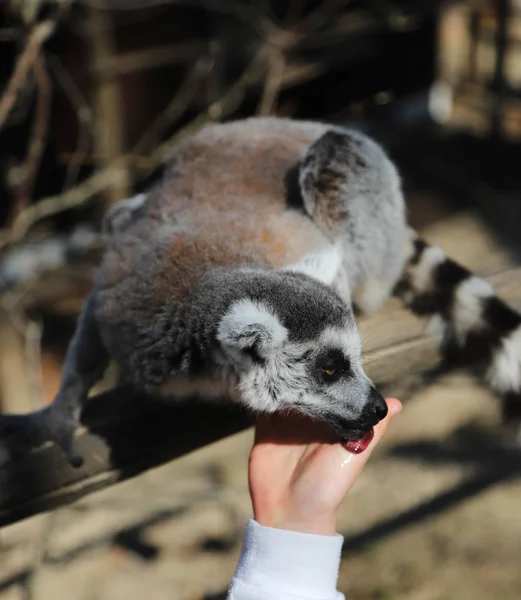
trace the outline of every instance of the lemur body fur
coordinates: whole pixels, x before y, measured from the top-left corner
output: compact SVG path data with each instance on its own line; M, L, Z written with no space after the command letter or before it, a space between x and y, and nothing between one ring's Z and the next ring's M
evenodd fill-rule
M61 446L73 464L81 463L73 447L73 435L90 388L101 377L110 359L116 361L125 379L144 390L171 396L206 395L229 396L259 412L291 408L330 423L344 439L358 439L386 415L386 404L361 367L362 348L353 313L353 305L363 312L374 311L395 292L416 312L437 318L444 345L485 361L487 381L511 403L521 402L521 317L495 297L491 286L448 259L440 248L429 246L407 227L403 195L397 171L381 147L361 133L320 123L274 118L255 118L209 126L176 147L163 181L148 192L120 202L105 217L107 247L66 358L60 391L51 407L30 415L1 417L0 429L23 429L32 443L53 440Z

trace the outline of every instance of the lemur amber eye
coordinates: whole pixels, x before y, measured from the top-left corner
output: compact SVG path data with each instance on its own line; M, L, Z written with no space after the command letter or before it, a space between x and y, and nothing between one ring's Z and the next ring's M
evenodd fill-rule
M330 348L332 349L327 349L317 357L313 371L319 382L326 385L332 384L349 375L350 366L349 359L345 357L342 351L338 349Z
M327 375L330 376L332 376L336 373L336 369L334 368L323 368L323 372Z

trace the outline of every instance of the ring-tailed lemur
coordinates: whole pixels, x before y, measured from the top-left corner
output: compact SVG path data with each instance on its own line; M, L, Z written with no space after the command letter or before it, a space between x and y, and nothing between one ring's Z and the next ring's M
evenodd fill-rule
M209 126L176 147L163 181L147 193L119 203L106 215L107 248L68 351L59 392L53 405L29 416L3 416L3 430L20 430L32 444L51 439L61 446L73 464L81 462L73 448L73 435L90 388L101 376L112 358L129 381L145 390L186 397L192 394L230 396L259 412L291 408L330 423L345 439L359 439L387 414L386 404L362 369L361 344L351 306L373 312L395 291L418 314L436 316L443 329L443 340L468 355L485 360L487 381L512 404L521 402L521 317L496 297L490 285L448 259L440 248L428 246L408 228L398 172L379 145L360 133L320 123L273 118L255 118Z

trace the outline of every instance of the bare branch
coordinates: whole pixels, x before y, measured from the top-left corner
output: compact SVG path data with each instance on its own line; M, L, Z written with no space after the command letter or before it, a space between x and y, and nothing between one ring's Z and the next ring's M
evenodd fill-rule
M55 29L55 22L48 20L37 25L33 30L29 37L24 50L20 56L15 67L14 71L0 100L0 130L3 126L16 100L19 91L26 81L27 75L39 53L41 47L44 43L53 33Z
M48 197L29 207L16 218L10 230L4 231L0 241L0 249L20 241L34 224L40 220L65 210L80 206L95 195L116 182L124 182L126 175L124 169L116 165L114 165L98 171L82 183L67 192L54 196Z
M47 136L49 124L52 92L50 81L43 56L36 56L33 66L33 71L36 84L37 96L34 123L24 168L24 180L20 187L12 214L13 218L29 205L34 186L47 140Z
M196 117L168 140L162 144L152 153L151 158L161 162L168 158L168 155L173 147L183 139L205 126L207 124L221 119L234 111L241 103L248 89L259 82L266 69L266 48L262 47L236 82L228 89L221 99L213 103L202 113Z
M97 76L94 81L96 135L94 141L96 151L101 158L99 166L104 167L109 165L122 155L125 149L124 114L122 110L121 93L119 81L114 78L104 78ZM113 60L117 58L117 52L114 41L110 16L106 9L106 2L100 2L100 8L91 7L88 12L91 61L93 72L97 73L107 60ZM126 168L122 162L122 174L121 178L113 182L105 192L107 206L113 204L122 198L128 197L131 189L131 178Z
M284 73L286 64L286 60L283 51L274 48L270 54L268 74L266 78L263 92L258 109L258 114L265 116L274 114L274 110L276 105L277 99L283 84Z
M123 0L111 0L110 10L119 10L123 11L149 9L158 6L169 5L197 7L201 9L228 15L245 25L250 29L257 32L262 35L269 33L273 33L276 28L274 24L270 21L260 12L246 3L236 0ZM79 4L101 7L104 5L105 0L75 0Z
M282 76L281 87L284 88L289 87L303 83L320 76L327 70L327 63L324 61L316 61L314 62L308 62L300 64L286 64Z
M140 154L153 146L161 136L164 131L174 123L184 112L214 65L214 61L208 57L204 57L197 61L171 101L163 112L156 118L147 131L145 131L134 147L133 152Z
M0 241L0 250L21 240L32 226L42 219L66 210L83 205L95 195L110 187L126 181L126 171L119 165L127 163L124 156L110 165L98 171L74 188L62 194L45 198L20 213L9 230L1 232ZM259 82L265 70L265 50L261 49L238 79L226 92L220 100L216 101L170 138L156 148L149 158L148 166L133 176L137 180L149 173L166 159L172 148L180 141L209 123L220 119L234 111L243 99L246 92L250 87Z
M94 72L98 77L106 79L111 79L131 72L134 73L138 71L145 70L167 65L191 62L195 60L200 56L206 45L203 41L190 41L190 42L149 47L144 49L115 54L111 56L107 56L104 61L94 67Z
M91 108L86 101L72 77L64 67L60 60L55 56L49 56L49 64L57 80L74 109L76 113L79 128L77 145L68 165L65 181L63 189L68 190L76 181L80 167L90 148L91 142L94 138L94 119Z

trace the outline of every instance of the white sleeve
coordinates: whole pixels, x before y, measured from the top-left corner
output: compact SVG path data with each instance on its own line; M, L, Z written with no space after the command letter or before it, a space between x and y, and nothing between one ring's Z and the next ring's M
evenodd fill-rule
M336 590L343 537L339 535L327 536L307 534L261 526L255 520L250 520L246 528L241 556L229 591L228 600L344 600L344 596Z

